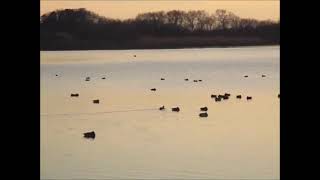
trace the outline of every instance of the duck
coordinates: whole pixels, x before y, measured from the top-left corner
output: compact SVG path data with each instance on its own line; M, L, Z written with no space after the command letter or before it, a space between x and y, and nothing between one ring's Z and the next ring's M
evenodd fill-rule
M179 107L175 107L171 109L173 110L171 111L179 112L180 110L180 108Z
M74 94L71 93L71 97L79 97L79 94L78 93Z
M160 110L164 110L165 108L166 107L162 106L158 109Z
M201 106L200 111L207 111L209 109L206 107L202 107Z
M229 96L224 95L224 96L221 97L225 100L229 99Z
M94 139L95 137L95 133L96 132L93 131L89 132L83 133L85 138L90 138Z
M99 104L100 100L99 102L99 99L95 99L97 100L93 100L94 105L95 104Z
M206 112L205 113L201 113L200 112L199 117L208 117L208 113Z

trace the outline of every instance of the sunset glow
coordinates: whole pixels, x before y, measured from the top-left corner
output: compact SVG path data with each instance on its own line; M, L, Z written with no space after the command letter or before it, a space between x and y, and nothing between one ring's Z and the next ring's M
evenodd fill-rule
M175 9L184 10L186 11L191 10L204 10L210 13L214 12L217 9L225 9L233 12L239 16L245 18L253 18L263 20L267 19L276 20L280 20L280 1L276 0L264 1L255 0L257 1L241 1L237 0L233 1L222 1L224 0L216 1L215 0L209 1L141 1L111 1L107 0L103 1L83 1L72 0L66 1L50 0L41 0L41 8L40 15L58 9L62 9L85 8L98 14L106 17L122 19L133 18L140 13L155 11L167 11Z

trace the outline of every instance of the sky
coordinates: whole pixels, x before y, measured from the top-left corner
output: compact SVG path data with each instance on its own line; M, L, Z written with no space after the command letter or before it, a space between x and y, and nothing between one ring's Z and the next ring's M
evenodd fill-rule
M280 0L249 0L245 1L241 0L213 0L209 1L201 0L203 1L179 0L132 0L128 1L122 0L40 0L41 6L40 11L40 15L58 9L62 9L85 8L105 17L120 19L134 18L137 14L147 12L157 11L181 10L204 10L212 14L217 9L225 9L234 13L243 18L254 18L260 20L280 20Z

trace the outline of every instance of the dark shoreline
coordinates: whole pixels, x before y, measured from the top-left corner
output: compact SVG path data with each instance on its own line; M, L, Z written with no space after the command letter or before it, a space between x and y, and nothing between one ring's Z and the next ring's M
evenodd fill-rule
M273 46L280 45L280 43L276 41L272 40L267 40L255 38L249 38L245 37L239 38L231 38L203 37L195 37L191 38L150 38L134 40L124 41L126 42L106 41L87 41L83 40L69 41L45 41L41 43L40 51L68 51L91 50L131 50L154 49L178 49L201 48L228 48L237 47L260 46Z
M182 48L233 47L251 46L272 45L280 45L280 21L262 20L240 18L231 12L221 9L210 15L204 11L180 11L174 10L167 12L148 12L140 14L133 18L125 20L120 20L104 17L83 8L78 9L68 9L52 11L40 17L40 50L52 51L75 50L117 50L140 49L178 49Z
M250 45L243 45L225 46L202 46L186 47L182 47L170 48L166 47L160 48L136 48L118 49L40 49L40 51L93 51L110 50L156 50L173 49L193 49L210 48L230 48L247 47L253 47L274 46L280 46L280 44L278 43L276 44L268 44Z

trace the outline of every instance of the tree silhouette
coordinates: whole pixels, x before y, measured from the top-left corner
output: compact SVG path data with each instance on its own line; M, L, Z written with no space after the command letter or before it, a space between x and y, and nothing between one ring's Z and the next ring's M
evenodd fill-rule
M115 48L139 47L138 41L146 37L175 37L206 37L210 38L219 36L225 38L236 37L244 39L254 38L262 40L261 42L274 44L279 42L280 34L280 20L276 22L270 20L260 21L253 19L239 17L233 13L225 10L219 9L210 14L202 10L192 11L186 11L174 10L166 12L162 11L142 13L131 19L121 20L104 17L83 8L78 9L70 9L58 10L44 14L40 18L40 25L41 49L72 49L73 47L86 49L89 48ZM231 43L225 40L225 44ZM157 42L162 41L159 38Z

